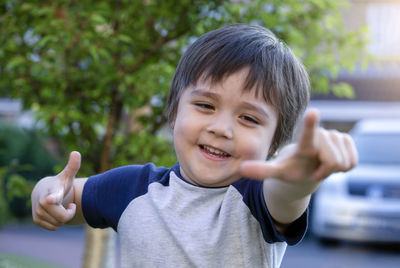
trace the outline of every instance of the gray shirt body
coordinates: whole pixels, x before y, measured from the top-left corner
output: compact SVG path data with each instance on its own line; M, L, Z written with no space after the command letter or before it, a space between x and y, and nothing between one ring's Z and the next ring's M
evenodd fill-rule
M193 185L182 179L179 173L179 163L171 169L144 166L131 168L136 170L149 168L151 171L137 171L129 170L113 172L113 171L90 178L86 184L83 195L83 210L88 223L94 227L113 227L119 234L121 246L121 267L279 267L287 245L296 243L303 237L307 223L306 213L290 227L286 235L279 234L274 228L273 223L264 202L262 192L262 184L248 180L225 187L217 188L206 188ZM114 211L112 202L114 198L117 212ZM112 181L120 186L110 187ZM134 182L131 189L129 181ZM120 181L121 175L125 181ZM128 192L128 199L124 196Z

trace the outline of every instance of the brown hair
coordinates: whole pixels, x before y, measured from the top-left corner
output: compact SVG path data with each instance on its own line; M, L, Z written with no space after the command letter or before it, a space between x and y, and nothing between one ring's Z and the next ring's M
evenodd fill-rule
M278 123L269 152L268 157L272 156L280 146L291 140L294 128L298 119L304 111L308 103L309 95L309 80L308 75L304 67L289 48L270 31L264 27L240 24L234 24L206 33L195 41L186 51L179 61L171 86L166 105L166 113L169 123L173 123L175 119L181 94L188 86L195 85L200 78L209 79L213 83L220 82L224 77L228 76L245 67L249 67L249 72L246 79L244 90L257 89L256 94L262 96L266 102L274 106L278 114Z

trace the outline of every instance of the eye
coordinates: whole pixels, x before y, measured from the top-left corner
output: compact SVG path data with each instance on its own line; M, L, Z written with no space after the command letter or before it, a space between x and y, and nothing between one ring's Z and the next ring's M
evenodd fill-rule
M195 103L195 107L196 106L202 109L207 110L214 110L214 106L208 103Z
M258 122L260 121L255 118L251 116L247 115L243 115L239 117L247 122L245 123L249 123L259 125L260 123Z

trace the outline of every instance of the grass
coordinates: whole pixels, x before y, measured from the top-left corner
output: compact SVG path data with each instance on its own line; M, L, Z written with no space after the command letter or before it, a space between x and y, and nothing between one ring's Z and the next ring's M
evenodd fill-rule
M11 254L0 253L0 267L3 268L63 268L60 266L44 262L30 257Z

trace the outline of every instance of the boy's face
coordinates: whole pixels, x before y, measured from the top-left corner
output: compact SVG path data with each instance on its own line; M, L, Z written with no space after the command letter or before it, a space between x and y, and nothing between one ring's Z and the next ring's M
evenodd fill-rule
M174 145L180 165L180 171L183 178L194 184L207 187L219 187L226 186L241 178L239 168L242 161L247 160L265 160L274 135L277 124L277 114L272 105L266 103L262 97L255 97L255 90L243 91L244 82L249 68L245 68L227 77L220 82L213 85L207 81L199 81L196 85L185 89L180 98L176 118L173 125Z

